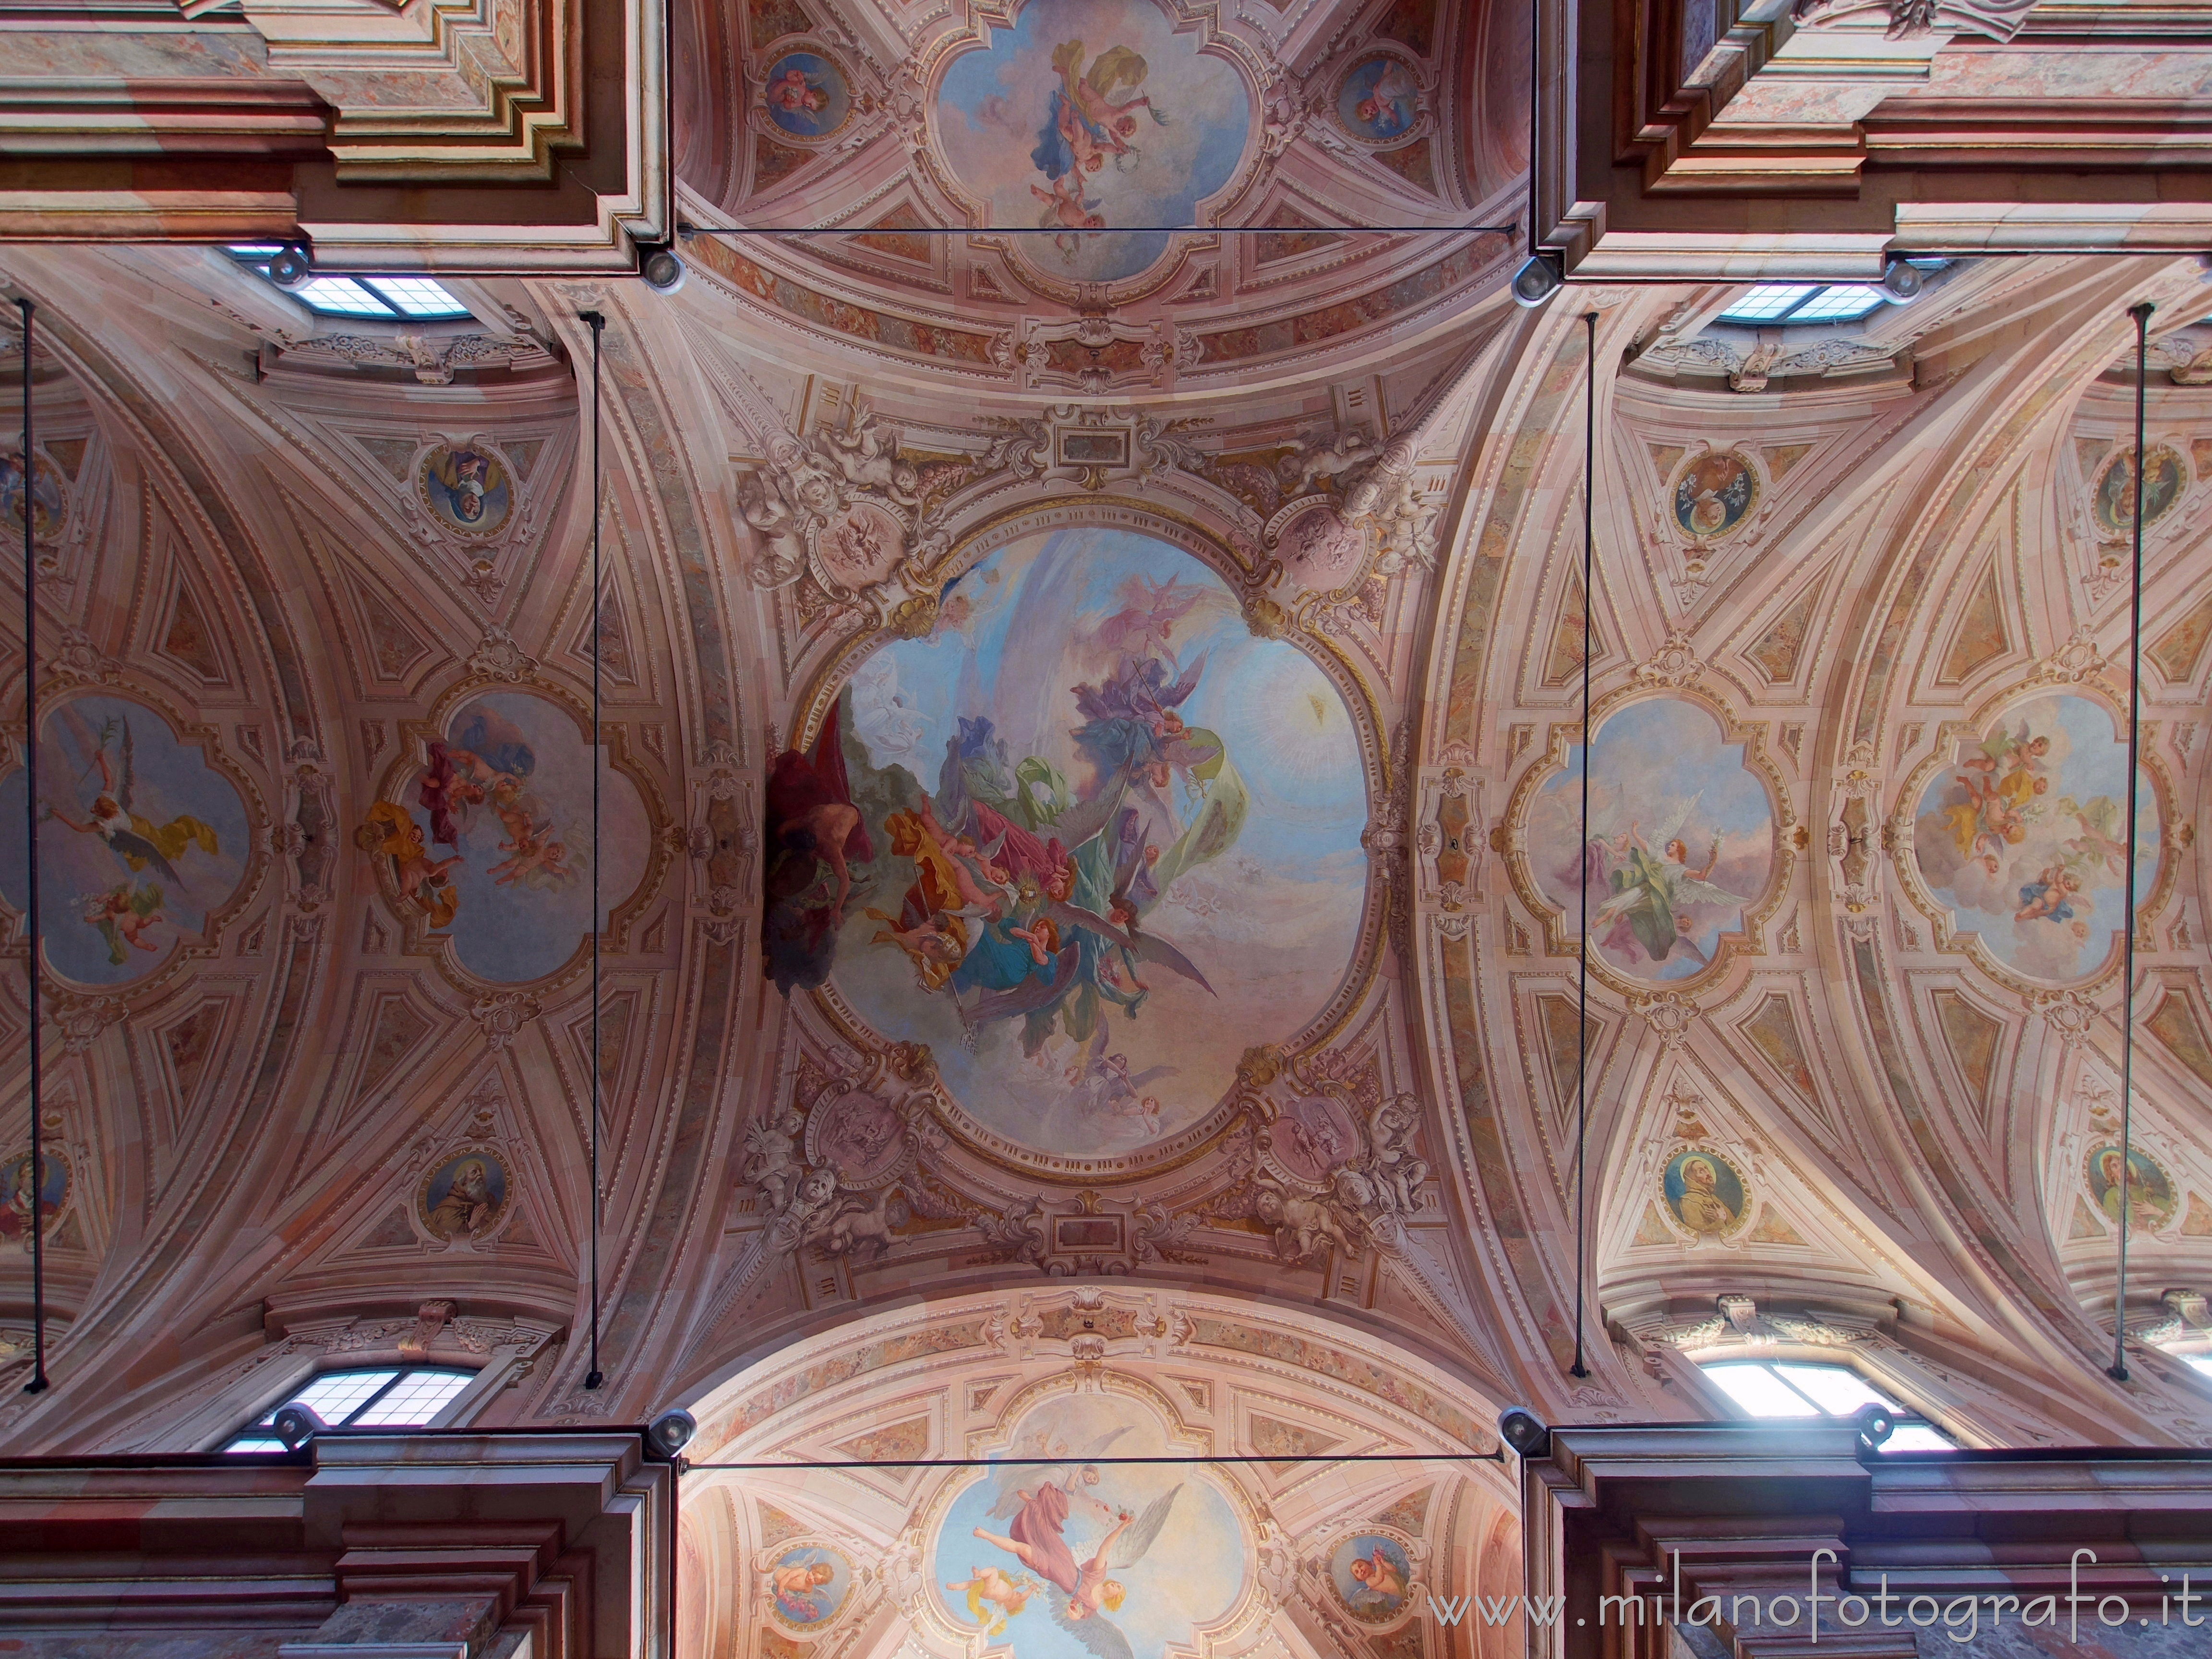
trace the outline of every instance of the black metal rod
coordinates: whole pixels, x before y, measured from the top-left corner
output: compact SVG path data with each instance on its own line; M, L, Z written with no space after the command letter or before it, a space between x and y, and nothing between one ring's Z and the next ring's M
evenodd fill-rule
M2141 708L2140 637L2142 621L2143 509L2146 438L2147 326L2155 307L2144 301L2129 310L2136 325L2137 341L2130 634L2130 705L2125 783L2127 862L2123 875L2124 941L2120 1009L2122 1036L2121 1091L2121 1150L2113 1358L2107 1373L2121 1382L2130 1380L2125 1355L2127 1263L2130 1240L2131 1153L2133 997L2136 927L2136 878L2138 853L2138 778Z
M1260 225L1109 228L1106 230L1074 232L1054 227L900 227L897 234L947 236L1055 236L1139 233L1231 234L1335 233L1351 234L1451 234L1480 233L1510 234L1521 228L1517 222L1507 224L1352 225ZM678 236L792 237L837 236L870 234L870 226L766 227L704 226L685 223L678 227Z
M773 1461L713 1462L685 1462L685 1473L703 1470L746 1471L944 1468L1079 1466L1084 1467L1228 1465L1290 1465L1395 1464L1476 1461L1504 1461L1504 1445L1485 1453L1367 1454L1337 1456L1310 1455L1274 1457L1256 1455L1061 1457L958 1458L899 1460L857 1460L848 1462Z
M40 957L41 937L39 884L37 799L38 715L35 699L35 519L33 398L33 303L26 296L19 299L23 331L21 462L22 471L25 770L26 775L27 988L29 1066L31 1217L33 1282L33 1370L22 1392L35 1395L48 1389L44 1332L43 1255L44 1165L42 1143L42 1081L40 1019Z
M1575 1357L1570 1374L1580 1379L1589 1376L1584 1348L1586 1287L1586 1199L1588 1016L1589 801L1592 756L1589 726L1594 581L1595 348L1597 312L1584 313L1586 334L1585 467L1583 483L1584 544L1582 577L1583 589L1582 658L1582 771L1580 793L1580 924L1577 973L1577 1117L1576 1166L1576 1280Z
M600 1218L600 1126L602 1084L600 963L601 763L601 679L600 635L601 350L605 317L596 310L577 313L591 329L592 339L592 404L591 516L592 724L592 793L591 943L590 1166L591 1192L590 1239L591 1301L590 1362L584 1387L597 1391L605 1381L599 1362L600 1288L599 1246Z

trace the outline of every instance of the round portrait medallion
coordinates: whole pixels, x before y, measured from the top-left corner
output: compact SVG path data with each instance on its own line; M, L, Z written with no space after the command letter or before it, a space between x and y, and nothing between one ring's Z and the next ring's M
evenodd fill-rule
M493 1231L506 1214L510 1189L508 1173L501 1157L489 1148L470 1147L442 1158L426 1175L418 1193L418 1215L427 1231L446 1241L481 1238Z
M1701 1240L1727 1238L1741 1230L1748 1216L1750 1203L1748 1183L1728 1158L1699 1147L1676 1152L1665 1164L1662 1179L1662 1193L1670 1214L1681 1227Z
M1718 539L1738 529L1748 515L1758 495L1759 481L1752 465L1741 453L1732 450L1725 452L1708 451L1692 459L1677 477L1673 494L1674 513L1680 530L1699 540Z
M447 444L433 449L422 460L417 479L421 498L434 519L444 527L462 536L477 537L494 535L507 523L514 501L511 477L504 463L484 447Z

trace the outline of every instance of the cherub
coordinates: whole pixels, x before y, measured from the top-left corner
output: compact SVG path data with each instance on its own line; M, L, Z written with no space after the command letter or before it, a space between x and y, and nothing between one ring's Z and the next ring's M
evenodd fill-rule
M151 884L134 890L131 884L126 881L103 893L88 896L83 919L100 931L107 942L111 965L121 966L127 959L126 946L153 954L161 947L141 936L154 924L163 920L161 887Z
M2015 913L2015 920L2025 921L2047 918L2058 922L2074 920L2073 902L2080 892L2081 883L2075 873L2061 863L2044 868L2036 882L2023 884L2020 890L2021 906Z
M963 1593L969 1613L982 1626L985 1637L994 1637L1003 1632L1007 1620L1024 1611L1030 1597L1042 1591L1042 1583L1025 1574L1009 1575L997 1566L971 1566L969 1579L945 1583L947 1591ZM987 1613L983 1604L992 1603L998 1611Z
M498 885L519 884L539 889L565 885L579 873L566 862L568 850L563 842L534 838L526 846L517 848L511 857L490 866L489 872Z
M1402 1601L1407 1593L1407 1581L1377 1544L1368 1558L1357 1559L1350 1564L1350 1574L1361 1587L1360 1599L1378 1601L1393 1605Z
M836 1571L830 1562L819 1559L771 1568L766 1577L772 1596L787 1615L803 1623L821 1619L825 1609L811 1593L833 1581Z

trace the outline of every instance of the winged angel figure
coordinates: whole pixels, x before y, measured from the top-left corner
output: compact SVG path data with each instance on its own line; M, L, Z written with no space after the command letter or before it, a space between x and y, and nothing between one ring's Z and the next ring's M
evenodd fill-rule
M1179 1484L1134 1516L1121 1510L1115 1523L1098 1541L1089 1560L1078 1565L1060 1533L1067 1514L1067 1488L1042 1482L1035 1493L1028 1495L1006 1536L977 1528L975 1535L1008 1552L1046 1581L1052 1620L1098 1659L1135 1659L1125 1632L1104 1616L1122 1607L1127 1588L1115 1575L1144 1559L1166 1524L1182 1486Z
M1663 962L1678 948L1703 963L1707 960L1692 937L1696 923L1687 912L1691 905L1741 906L1747 898L1716 885L1708 878L1719 860L1721 839L1714 836L1701 864L1696 864L1682 832L1703 792L1681 801L1649 838L1635 819L1620 836L1595 838L1583 851L1584 879L1603 878L1608 895L1589 917L1594 930L1625 919L1636 941L1654 963Z

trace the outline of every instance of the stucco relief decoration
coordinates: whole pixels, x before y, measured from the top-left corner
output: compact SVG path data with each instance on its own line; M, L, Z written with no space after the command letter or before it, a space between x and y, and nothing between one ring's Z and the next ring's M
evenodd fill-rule
M250 818L238 783L216 764L213 734L199 727L181 735L159 711L127 697L94 692L70 696L51 707L41 720L36 801L44 957L52 971L74 983L106 987L141 981L172 960L182 947L205 947L246 878ZM0 893L20 913L28 902L25 845L13 836L0 840ZM23 823L27 781L20 764L0 782L0 811L15 825Z
M930 1579L940 1587L928 1608L935 1622L970 1638L1012 1644L1027 1659L1081 1659L1206 1650L1206 1632L1220 1628L1245 1595L1255 1553L1249 1522L1200 1466L1103 1464L1103 1458L1164 1457L1177 1450L1163 1415L1131 1389L1048 1399L1015 1423L1004 1468L982 1471L957 1491L929 1534Z
M1268 521L1267 539L1286 552L1292 568L1306 586L1316 588L1347 586L1362 574L1366 548L1371 540L1378 573L1394 577L1411 565L1431 567L1437 506L1423 498L1417 483L1413 440L1404 433L1380 444L1363 430L1352 429L1314 434L1276 463L1276 471L1287 500Z
M808 576L835 602L898 631L927 633L933 617L937 588L926 567L945 550L946 539L924 510L920 469L901 452L899 433L861 410L848 428L817 429L802 442L783 435L770 442L767 464L738 473L736 488L741 515L756 534L758 550L747 572L756 586L777 589Z
M1431 1165L1419 1149L1420 1105L1412 1094L1387 1095L1375 1063L1357 1064L1340 1051L1331 1051L1288 1070L1252 1103L1263 1124L1255 1139L1258 1164L1251 1182L1251 1215L1270 1231L1278 1258L1293 1264L1316 1259L1330 1248L1351 1255L1374 1245L1396 1249L1403 1224L1419 1212ZM1257 1056L1248 1056L1244 1080L1253 1083Z
M763 939L769 975L785 990L820 986L841 1018L925 1046L969 1133L994 1146L1045 1157L1120 1157L1174 1139L1227 1110L1246 1048L1294 1038L1338 992L1360 939L1368 870L1356 833L1366 787L1358 736L1339 686L1296 645L1253 634L1237 593L1191 554L1132 531L1073 529L1024 536L988 554L950 583L927 636L890 641L863 660L830 703L815 740L775 759L766 799L769 852Z
M2004 709L1978 731L1961 734L1921 777L1911 835L1914 864L1925 886L1928 908L1953 937L1971 934L1996 963L2034 980L2071 982L2102 969L2122 927L2122 883L2130 861L2124 839L2126 744L2116 715L2100 701L2072 692L2039 697ZM2148 898L2158 872L2161 836L2158 793L2147 772L2136 778L2139 837L2135 879L2138 900Z
M989 28L981 44L951 59L938 85L932 116L940 149L979 225L1052 231L1017 252L1053 276L1103 283L1138 276L1168 253L1173 227L1203 223L1204 204L1231 181L1251 134L1253 100L1242 74L1227 56L1204 50L1195 32L1176 26L1153 0L1031 0L1007 28Z
M533 691L504 690L467 694L444 720L422 732L418 757L399 763L355 830L355 842L413 936L443 938L460 966L481 980L514 984L539 979L569 960L592 929L589 857L593 760L585 725L573 711ZM653 840L650 813L635 781L605 751L597 757L606 865L600 873L601 926L643 883Z
M1525 854L1514 866L1516 879L1532 878L1541 904L1562 932L1575 926L1586 892L1595 965L1624 981L1649 983L1685 981L1717 965L1729 941L1746 936L1777 891L1779 786L1748 733L1732 732L1711 708L1686 696L1662 695L1620 703L1596 720L1591 744L1590 821L1586 842L1578 824L1583 754L1571 726L1554 732L1560 763L1534 788L1524 780Z

